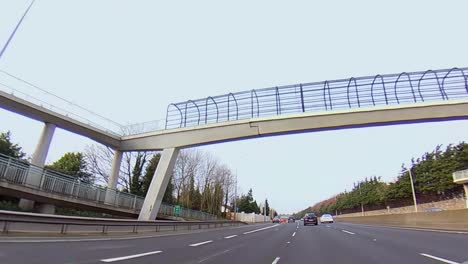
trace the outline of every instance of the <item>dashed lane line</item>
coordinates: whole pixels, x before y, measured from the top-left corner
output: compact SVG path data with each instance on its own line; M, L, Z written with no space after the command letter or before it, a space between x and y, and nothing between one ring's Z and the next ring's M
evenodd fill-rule
M275 258L275 260L271 263L273 264L277 264L279 262L280 258L281 257L279 257Z
M353 235L355 235L355 233L345 230L341 230L342 232L347 233Z
M197 243L191 244L188 246L195 247L211 243L214 241L212 240L208 240L210 241L205 241Z
M228 239L233 238L239 236L237 235L233 235L224 237L226 239Z
M442 258L427 254L423 253L421 253L419 254L425 257L440 261L445 263L452 264L458 264L460 263L456 262Z
M292 235L293 238L296 234L296 233L295 231Z
M163 252L161 251L154 251L150 252L144 253L132 255L120 257L115 258L101 259L101 262L105 262L108 263L125 260L141 257L150 255L159 254Z

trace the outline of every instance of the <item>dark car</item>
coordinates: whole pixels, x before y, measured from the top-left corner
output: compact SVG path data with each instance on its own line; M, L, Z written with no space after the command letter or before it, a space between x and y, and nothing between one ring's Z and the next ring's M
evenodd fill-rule
M307 213L306 215L305 213L304 220L304 226L311 224L318 225L318 220L317 216L313 213Z
M291 216L291 217L288 218L288 223L292 223L290 222L294 223L295 222L295 218Z

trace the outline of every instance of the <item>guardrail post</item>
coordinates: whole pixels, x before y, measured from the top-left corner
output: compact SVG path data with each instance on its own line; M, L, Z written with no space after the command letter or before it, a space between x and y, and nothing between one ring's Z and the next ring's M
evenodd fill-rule
M9 222L5 220L4 221L3 231L2 232L6 234L7 232L8 234L8 230Z
M138 230L137 229L138 226L136 225L134 225L133 229L133 233L137 233Z
M301 100L302 108L302 112L305 112L305 106L304 101L303 88L301 83L300 85L300 92Z
M65 224L62 224L61 233L62 234L66 234L67 230L67 226L69 225Z

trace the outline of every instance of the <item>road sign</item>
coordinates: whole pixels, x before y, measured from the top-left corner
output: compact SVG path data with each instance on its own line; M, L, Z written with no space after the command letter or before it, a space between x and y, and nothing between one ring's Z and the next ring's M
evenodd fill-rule
M179 216L181 207L179 206L181 205L175 205L174 208L174 214L175 216Z

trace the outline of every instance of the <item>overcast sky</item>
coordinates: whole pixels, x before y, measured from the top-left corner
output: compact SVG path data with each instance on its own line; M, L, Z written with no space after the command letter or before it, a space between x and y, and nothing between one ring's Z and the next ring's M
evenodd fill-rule
M37 0L0 62L0 69L21 77L51 92L120 123L130 123L163 119L168 103L258 88L375 74L468 66L467 1L313 1L191 1ZM438 144L456 143L467 140L468 121L448 122L355 129L274 137L213 145L201 148L213 153L237 173L240 188L245 192L251 187L256 200L269 199L270 205L283 213L297 211L351 187L357 180L376 175L386 180L395 180L402 164L432 149ZM0 131L11 131L15 142L19 143L28 154L32 154L43 124L0 109ZM4 44L28 4L29 0L1 0L0 5L0 48ZM82 151L91 141L58 129L54 138L48 158L49 163L69 151Z

